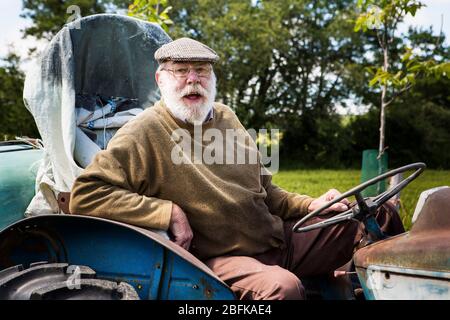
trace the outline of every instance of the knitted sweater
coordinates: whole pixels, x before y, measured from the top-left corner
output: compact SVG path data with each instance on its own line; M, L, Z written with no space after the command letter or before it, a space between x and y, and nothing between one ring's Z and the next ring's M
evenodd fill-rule
M75 181L71 194L70 209L72 213L101 217L147 228L168 229L173 202L179 205L186 214L194 234L189 251L201 259L224 255L254 255L275 247L283 247L284 241L283 220L305 215L312 198L287 192L271 183L271 175L260 175L264 168L258 163L250 163L249 153L256 150L256 145L230 108L216 102L214 106L214 118L197 128L174 117L162 102L158 102L121 128L109 143L107 149L98 153L92 162ZM235 130L250 142L243 147L247 157L246 163L227 164L227 161L199 161L192 156L194 149L204 151L212 143L211 133L226 135L226 130ZM180 149L180 135L174 135L174 131L185 133L184 137L194 137L191 150ZM203 139L195 139L195 130L202 129Z

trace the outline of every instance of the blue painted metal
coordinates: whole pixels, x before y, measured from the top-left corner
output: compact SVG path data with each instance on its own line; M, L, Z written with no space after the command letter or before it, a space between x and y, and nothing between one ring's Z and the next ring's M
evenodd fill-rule
M161 236L147 230L104 219L72 215L45 215L25 219L16 223L0 232L0 269L19 264L27 265L37 261L64 262L76 265L87 265L96 271L98 277L118 281L125 281L135 288L141 299L172 299L194 300L217 299L224 300L235 299L232 291L202 263L189 253Z
M175 300L186 299L187 292L191 300L201 300L206 299L210 300L215 299L233 299L235 298L230 296L231 292L224 292L223 283L216 281L210 281L205 273L201 269L187 268L184 266L185 262L180 256L173 254L166 256L163 278L162 279L160 297L164 300Z
M364 220L364 224L367 231L372 237L373 239L380 240L385 239L386 237L382 231L374 216L369 216Z
M361 287L363 290L365 299L368 300L376 300L372 290L371 290L367 277L366 269L356 267L356 270L357 274Z
M13 144L0 144L0 201L1 205L0 220L0 229L23 218L26 209L35 193L35 181L39 162L43 156L43 151L32 147L30 145L22 143L17 143Z
M362 287L367 300L437 300L450 300L450 271L432 271L380 265L370 265L367 269L361 268L357 268L358 275L362 280Z

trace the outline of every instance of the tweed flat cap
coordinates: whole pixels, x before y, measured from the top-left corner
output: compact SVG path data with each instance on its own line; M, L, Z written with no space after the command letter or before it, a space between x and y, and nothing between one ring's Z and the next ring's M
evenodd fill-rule
M202 43L192 39L188 38L181 38L176 40L169 43L163 45L156 51L154 56L156 60L160 63L167 61L177 61L181 62L188 61L196 61L209 62L213 63L217 61L219 57L216 52L207 46Z

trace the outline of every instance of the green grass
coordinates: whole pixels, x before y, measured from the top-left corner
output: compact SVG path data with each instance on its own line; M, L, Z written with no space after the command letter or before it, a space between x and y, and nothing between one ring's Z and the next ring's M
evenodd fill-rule
M273 182L288 191L309 195L315 197L319 196L331 188L335 188L342 192L344 192L360 183L361 170L296 170L281 170L273 176ZM450 185L450 170L431 170L427 169L415 180L406 187L401 193L401 202L402 204L400 212L405 228L409 230L411 226L411 219L413 215L417 201L421 192L427 189L439 186Z

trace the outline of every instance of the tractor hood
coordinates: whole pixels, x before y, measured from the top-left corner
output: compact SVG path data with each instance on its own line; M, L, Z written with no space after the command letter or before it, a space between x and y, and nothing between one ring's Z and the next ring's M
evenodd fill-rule
M445 188L436 191L427 198L417 219L410 232L382 241L375 243L360 250L354 255L354 261L356 266L362 268L366 268L371 265L379 265L433 271L441 272L450 270L450 188Z

